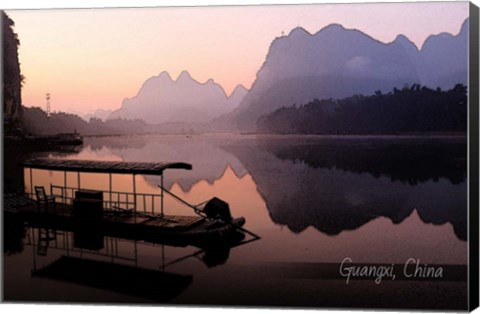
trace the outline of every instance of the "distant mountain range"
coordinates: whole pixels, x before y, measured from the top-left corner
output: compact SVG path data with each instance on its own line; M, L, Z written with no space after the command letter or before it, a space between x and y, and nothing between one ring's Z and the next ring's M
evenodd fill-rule
M386 93L393 89L416 84L433 88L451 89L457 84L468 85L468 18L463 24L458 35L453 35L444 33L430 36L419 50L406 36L400 35L392 42L385 44L357 30L347 29L337 24L330 25L312 35L302 28L296 28L287 35L274 39L264 62L257 74L250 92L240 84L228 98L222 87L212 80L202 83L195 80L185 71L174 81L166 71L147 80L140 89L136 96L124 100L120 109L112 112L107 119L125 118L132 119L143 119L146 123L171 125L181 123L197 126L192 128L207 131L230 131L253 132L257 131L257 121L259 117L269 114L280 108L306 104L315 99L343 98L358 94L371 95L378 91Z
M162 72L159 76L152 77L145 82L136 96L124 100L120 109L114 111L110 114L109 119L123 118L134 119L142 119L148 123L155 124L180 122L187 123L205 123L225 113L230 112L236 108L241 102L247 93L247 89L240 85L235 88L232 94L228 97L222 87L216 83L211 79L202 84L192 78L188 72L183 71L177 79L173 80L168 72Z
M258 72L256 79L250 91L237 109L215 121L216 126L223 128L236 124L240 131L256 131L256 120L263 115L268 114L281 107L304 104L315 99L341 98L358 94L370 95L379 90L385 92L415 83L434 88L451 88L458 83L467 85L468 31L468 18L462 25L460 33L455 36L445 33L430 36L420 50L405 36L400 35L392 42L386 45L357 30L350 30L336 24L329 25L313 35L301 28L296 28L287 36L277 38L272 43L264 63Z

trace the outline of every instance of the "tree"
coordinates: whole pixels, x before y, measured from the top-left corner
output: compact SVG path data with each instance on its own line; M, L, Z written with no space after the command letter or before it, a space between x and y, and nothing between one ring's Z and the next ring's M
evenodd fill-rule
M466 132L467 124L467 88L459 83L449 91L433 90L427 87L422 87L418 84L414 84L410 87L406 87L401 90L394 88L392 93L384 94L377 92L370 96L355 95L347 98L335 100L334 99L314 100L301 106L284 107L258 120L258 127L263 130L269 130L276 133L307 133L328 134L332 133L381 134L408 132Z

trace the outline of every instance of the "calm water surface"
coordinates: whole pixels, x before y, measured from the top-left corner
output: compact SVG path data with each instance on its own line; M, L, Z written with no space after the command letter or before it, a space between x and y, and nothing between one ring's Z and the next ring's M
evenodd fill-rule
M83 147L73 152L36 152L33 156L87 159L137 161L183 161L193 164L193 171L170 170L165 173L165 187L194 205L215 196L228 202L233 215L246 217L246 228L262 236L259 240L221 252L205 252L193 247L179 248L105 237L100 250L79 249L75 244L77 235L59 231L55 239L46 243L44 231L10 223L5 235L4 274L4 299L13 301L151 303L348 307L463 308L466 301L466 282L461 279L447 280L399 281L385 280L380 285L371 280L354 280L347 285L344 278L330 274L346 256L358 263L404 264L409 258L419 259L423 265L467 265L466 138L274 136L236 135L142 136L86 138ZM33 170L32 185L66 185L61 172ZM108 190L108 175L81 174L81 188ZM136 184L138 193L158 193L158 177L137 176ZM132 191L132 176L113 175L113 190ZM166 203L166 213L191 214L191 210L169 199ZM26 193L30 191L30 172L19 170L9 175L21 174ZM77 173L68 173L67 186L78 187ZM135 289L118 289L127 284ZM86 276L75 276L74 272L84 272ZM106 275L108 268L116 275Z

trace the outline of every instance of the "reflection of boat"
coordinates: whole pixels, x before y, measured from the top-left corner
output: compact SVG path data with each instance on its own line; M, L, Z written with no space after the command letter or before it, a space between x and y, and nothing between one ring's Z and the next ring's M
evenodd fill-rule
M192 165L184 163L145 163L102 161L46 159L36 159L24 162L23 166L30 169L30 187L33 187L32 169L42 169L63 171L65 175L65 181L63 186L50 185L50 194L55 200L54 204L48 204L41 201L45 196L35 194L30 190L30 204L19 207L17 211L30 225L71 230L80 225L94 226L106 234L131 239L145 240L182 246L190 244L208 244L227 238L239 230L250 233L242 227L245 222L244 217L232 218L227 203L215 198L197 206L190 205L163 187L163 172L167 169L191 169ZM81 190L80 185L80 178L76 188L67 187L67 172L88 173L105 173L109 175L110 182L108 191ZM139 174L160 176L159 194L141 194L136 192L135 176ZM190 216L164 215L164 200L165 194L169 194L184 204L191 207L196 215ZM131 174L133 178L133 193L112 191L112 174Z
M187 259L196 258L202 261L208 268L223 264L228 260L230 250L235 247L249 242L244 240L243 234L238 233L239 237L230 242L204 248L198 249L192 253L192 248L187 248L170 250L169 246L156 244L143 241L135 241L105 236L100 232L87 227L78 227L73 232L55 229L41 228L28 228L26 245L32 248L33 266L31 273L33 277L50 279L108 291L130 296L152 300L156 302L169 302L189 287L194 277L188 274L168 272L165 270ZM76 300L80 302L85 301L80 294ZM60 258L57 257L60 252Z
M192 282L192 276L187 275L183 275L119 264L115 264L108 262L97 261L67 256L63 256L51 264L32 273L32 276L78 284L99 289L111 291L132 296L150 299L159 302L166 302L171 300L177 296L187 288Z

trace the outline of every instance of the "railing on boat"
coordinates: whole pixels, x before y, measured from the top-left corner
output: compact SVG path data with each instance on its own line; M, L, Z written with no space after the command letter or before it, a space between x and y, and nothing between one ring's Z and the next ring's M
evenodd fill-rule
M28 168L30 173L30 195L32 199L36 199L33 194L33 169L40 169L54 171L62 171L64 174L64 186L51 186L51 194L61 198L67 203L71 202L74 195L75 188L72 190L67 187L67 172L77 172L77 190L80 190L80 173L99 173L108 174L109 178L109 191L102 191L103 195L108 195L108 201L103 205L107 208L115 209L119 205L128 207L132 204L134 210L138 211L142 208L144 212L150 211L155 213L155 198L159 198L160 216L164 214L164 199L163 176L165 170L170 169L178 169L191 170L193 165L181 162L160 163L158 162L134 162L112 161L105 161L66 159L41 158L24 161L22 164L23 168ZM154 175L160 177L160 187L159 195L136 193L136 175ZM112 192L112 174L131 174L133 179L132 184L133 192ZM60 194L55 194L53 190L60 190ZM153 206L148 210L150 202ZM114 202L114 195L118 196ZM121 200L123 195L126 200ZM71 191L70 195L67 193ZM130 203L130 196L132 199ZM140 200L144 201L139 203Z
M95 190L97 192L103 192L103 208L107 210L132 210L139 212L156 214L161 211L161 207L163 195L161 194L142 193L124 192L101 190ZM73 205L73 200L75 197L75 192L79 190L77 187L68 187L50 184L50 194L61 200L62 203L69 205Z

